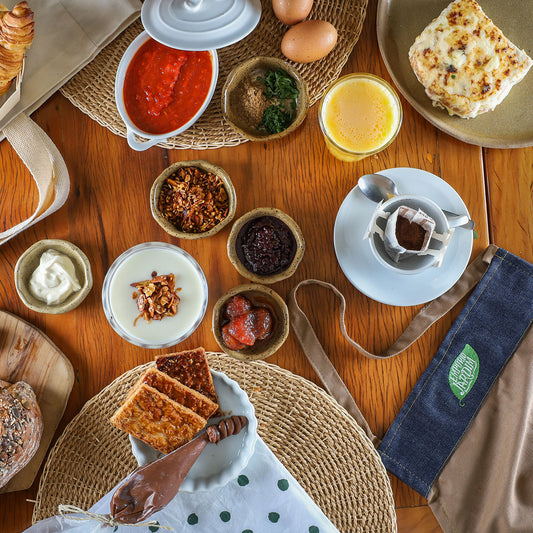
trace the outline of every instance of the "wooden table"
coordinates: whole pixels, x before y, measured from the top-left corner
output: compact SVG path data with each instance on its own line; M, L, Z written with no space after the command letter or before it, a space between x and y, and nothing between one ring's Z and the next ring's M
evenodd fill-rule
M333 158L324 145L317 119L317 106L312 107L302 127L287 138L269 143L246 143L239 146L206 151L168 151L155 147L141 154L131 150L124 139L114 135L56 94L33 115L34 120L48 133L64 157L70 173L71 191L66 206L0 248L0 307L27 320L45 332L69 358L75 368L76 382L56 437L87 400L122 373L153 358L155 352L133 346L120 338L108 325L101 306L101 288L106 271L115 258L132 245L147 241L163 241L177 244L193 255L203 267L209 284L209 306L205 318L195 333L178 347L182 350L202 345L211 350L218 350L209 324L214 303L226 290L244 282L230 263L225 249L229 228L206 241L175 241L154 222L149 209L149 191L154 178L168 165L178 160L206 159L225 168L232 177L238 196L237 217L257 206L274 206L287 212L300 224L307 242L306 254L294 277L273 286L284 298L297 281L313 277L334 283L346 296L348 307L348 333L376 354L388 346L408 323L420 307L391 307L371 300L356 290L346 279L336 261L332 239L335 216L342 201L361 175L392 167L416 167L439 175L460 193L478 227L472 258L491 241L528 260L533 261L533 148L509 150L488 150L463 143L435 129L402 99L405 115L399 137L386 151L360 162L348 165ZM308 288L302 298L304 306L325 349L377 435L383 434L440 344L455 315L446 317L405 353L388 361L373 361L365 358L350 348L338 330L334 296L320 288ZM43 315L29 311L17 296L12 273L17 259L32 243L45 238L63 238L81 247L91 260L95 287L80 308L64 315ZM7 142L0 143L0 230L6 229L28 217L37 205L37 192L29 173ZM440 531L423 498L391 475L401 531ZM368 71L390 80L380 56L375 35L376 1L371 0L363 32L343 72ZM29 490L0 496L0 531L19 532L29 526L38 482ZM268 361L319 383L292 331L286 344Z

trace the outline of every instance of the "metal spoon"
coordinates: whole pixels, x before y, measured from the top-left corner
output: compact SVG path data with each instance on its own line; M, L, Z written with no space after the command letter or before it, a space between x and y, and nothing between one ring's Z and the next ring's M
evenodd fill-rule
M368 198L376 203L388 200L400 194L395 183L389 178L380 174L369 174L360 177L358 181L358 185L362 193ZM449 227L462 227L466 229L474 229L475 223L466 215L460 215L441 209L448 220Z

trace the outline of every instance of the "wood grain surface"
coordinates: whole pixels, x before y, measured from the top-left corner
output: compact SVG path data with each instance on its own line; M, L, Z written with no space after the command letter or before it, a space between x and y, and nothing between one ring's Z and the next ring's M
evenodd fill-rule
M211 350L218 349L209 324L214 303L227 290L246 281L236 271L225 254L229 227L208 240L178 241L168 236L151 217L148 194L153 181L166 166L180 160L205 159L226 169L236 188L238 200L236 217L258 206L271 206L283 209L298 222L308 245L302 263L293 277L272 287L284 297L299 280L312 277L334 283L347 298L347 332L375 354L389 345L403 330L420 307L393 307L378 303L359 293L345 278L336 261L332 240L334 220L339 206L360 175L392 167L416 167L439 175L460 193L478 227L472 258L493 241L525 259L533 260L531 236L533 231L532 184L533 149L487 150L455 140L429 124L403 99L404 121L398 138L385 152L351 165L334 159L324 145L317 119L317 105L311 108L303 125L287 138L267 143L246 143L240 146L206 151L166 151L156 147L140 154L131 150L124 139L117 137L75 108L58 93L31 116L52 139L64 157L70 173L71 191L65 207L0 247L0 307L18 315L44 331L70 359L77 378L60 429L80 410L83 404L118 375L155 357L154 351L135 347L116 335L105 319L101 303L101 289L105 273L115 258L132 245L147 241L172 242L193 255L203 268L209 285L209 304L205 319L191 337L179 345L180 350L202 345ZM377 435L382 436L440 344L459 309L444 318L406 352L388 361L368 360L348 347L338 328L334 296L317 287L304 290L300 299L325 349ZM67 239L81 248L91 260L94 288L80 307L65 315L43 315L29 311L17 297L12 273L17 259L32 243L45 238ZM37 203L37 192L29 173L6 141L0 143L0 231L28 217ZM439 531L423 498L391 475L391 479L402 531L421 532ZM362 35L343 72L369 71L390 81L378 49L375 30L376 0L371 0ZM32 501L38 488L35 482L30 490L0 495L0 531L18 532L31 525ZM292 332L284 345L269 361L318 383L317 379Z

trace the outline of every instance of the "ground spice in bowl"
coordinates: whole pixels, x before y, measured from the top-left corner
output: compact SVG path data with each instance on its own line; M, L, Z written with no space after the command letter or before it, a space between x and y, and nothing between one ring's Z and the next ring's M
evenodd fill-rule
M258 125L260 124L264 113L269 104L264 92L264 87L258 82L253 82L250 78L246 78L243 82L236 94L236 100L240 102L241 106L243 120L249 124Z

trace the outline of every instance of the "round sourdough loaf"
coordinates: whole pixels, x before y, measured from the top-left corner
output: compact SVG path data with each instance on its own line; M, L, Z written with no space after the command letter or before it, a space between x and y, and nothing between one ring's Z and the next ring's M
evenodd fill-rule
M12 385L5 382L0 382L0 488L6 485L11 478L27 465L38 449L42 435L43 425L42 415L33 390L27 383L21 381Z

